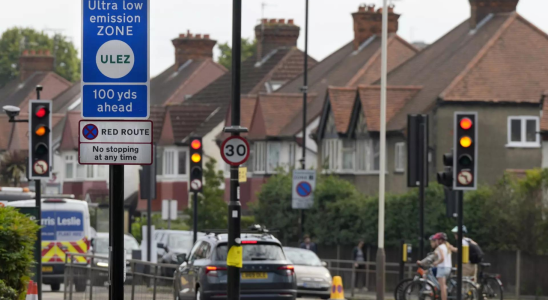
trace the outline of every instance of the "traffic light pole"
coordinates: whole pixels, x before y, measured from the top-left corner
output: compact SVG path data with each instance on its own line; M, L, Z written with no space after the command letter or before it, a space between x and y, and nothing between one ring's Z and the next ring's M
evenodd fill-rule
M225 128L225 132L231 132L232 136L239 136L241 132L248 131L244 128L240 127L240 102L241 92L240 88L241 76L241 32L242 10L242 0L233 0L232 57L232 87L231 124L230 128ZM240 236L241 232L241 204L239 200L240 194L238 176L238 166L230 166L230 201L228 205L228 243L229 255L234 247L241 246ZM240 300L240 271L241 265L229 264L227 259L227 267L228 271L227 282L227 300Z
M309 0L305 0L305 39L304 56L303 85L302 89L303 93L303 108L302 147L302 156L301 161L303 171L306 169L306 136L307 114L307 104L308 82L308 26L309 4ZM304 234L305 210L301 208L300 225L300 238L304 243Z
M109 227L109 244L110 248L109 263L109 299L112 300L124 299L124 278L125 266L124 235L124 165L109 165L109 200L110 208L109 212L110 218Z
M198 210L198 193L199 192L195 191L193 193L193 240L195 244L197 240L197 230Z
M458 211L458 233L457 246L458 250L457 261L457 300L462 298L462 282L463 272L462 267L463 261L462 257L463 251L463 244L462 246L463 238L463 191L457 191Z
M421 116L421 122L419 128L419 161L418 159L419 167L419 176L420 180L419 191L419 255L420 259L424 258L424 209L426 178L427 153L426 136L426 125L425 118Z
M35 180L35 199L36 203L35 205L38 211L37 218L37 224L41 225L41 180L37 179L39 180ZM38 290L38 300L42 300L42 259L40 258L37 263L36 271L36 275ZM37 231L37 236L38 246L39 244L41 249L42 242L41 231L41 227ZM40 100L40 93L44 87L41 86L36 86L36 90L37 100ZM33 172L30 169L29 172ZM28 117L31 118L31 116Z

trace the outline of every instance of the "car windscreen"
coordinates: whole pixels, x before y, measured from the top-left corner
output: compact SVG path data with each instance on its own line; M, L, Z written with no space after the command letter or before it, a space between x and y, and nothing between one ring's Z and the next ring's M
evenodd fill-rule
M109 238L107 237L105 238L98 238L94 239L93 245L94 249L94 252L98 254L109 254Z
M309 250L291 249L284 248L287 259L291 261L294 265L317 266L322 266L321 262L317 256L316 254Z
M132 252L132 250L137 250L139 249L139 245L135 239L133 238L124 238L124 248L126 251L126 253L131 254Z
M192 248L193 244L193 236L187 235L183 235L171 234L170 236L169 234L168 244L167 246L171 249L180 249L189 250Z
M259 243L257 244L243 244L243 261L272 261L285 260L285 256L280 246L276 244L270 243ZM216 261L226 261L227 257L227 244L219 244L216 249Z

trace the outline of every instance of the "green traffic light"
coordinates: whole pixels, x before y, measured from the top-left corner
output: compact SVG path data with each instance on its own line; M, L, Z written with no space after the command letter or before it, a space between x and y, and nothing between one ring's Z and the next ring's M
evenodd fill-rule
M460 166L468 167L472 165L473 161L470 155L466 154L460 156L458 161Z
M41 143L37 145L35 149L35 153L38 155L43 155L48 153L48 147L43 143Z

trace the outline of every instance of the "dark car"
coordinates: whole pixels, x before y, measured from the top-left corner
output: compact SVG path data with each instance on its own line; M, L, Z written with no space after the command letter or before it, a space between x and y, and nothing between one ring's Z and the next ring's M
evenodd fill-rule
M163 237L159 243L158 241L158 248L164 251L159 261L161 263L168 264L172 264L179 265L177 256L181 254L186 254L188 257L193 245L193 231L166 231ZM175 270L175 268L163 267L162 270L162 274L167 277L171 277ZM204 234L198 231L198 237L204 236Z
M243 249L243 266L241 270L241 298L256 299L296 299L296 282L293 265L287 259L283 251L281 243L270 234L260 233L245 233L240 236ZM206 300L213 299L227 299L227 234L211 234L200 238L194 245L188 258L183 254L178 257L182 263L176 271L174 277L174 297L179 300L186 299Z
M324 299L329 299L331 290L332 279L331 275L324 262L321 261L315 253L309 250L297 248L284 247L284 251L288 259L294 264L296 277L297 277L297 291L298 297L318 297Z

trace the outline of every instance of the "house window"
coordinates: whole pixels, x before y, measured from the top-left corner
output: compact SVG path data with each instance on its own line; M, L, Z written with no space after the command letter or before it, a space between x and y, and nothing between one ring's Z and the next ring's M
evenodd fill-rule
M254 145L255 145L254 158L255 158L254 169L255 172L265 172L266 170L266 164L265 166L266 158L266 143L264 142L255 142Z
M371 172L379 170L380 160L380 144L378 139L361 139L357 140L357 172Z
M293 143L289 143L289 167L295 167L296 159L296 153L297 147L296 143L291 142Z
M74 156L72 155L68 155L66 156L65 157L65 178L70 179L74 178L74 164L75 166Z
M404 166L405 152L405 143L401 142L395 144L395 171L398 172L404 172L405 168Z
M339 149L339 139L324 139L322 143L322 148L323 160L324 168L328 170L335 171L338 169Z
M170 149L164 149L162 154L163 166L163 170L158 170L158 175L172 176L181 175L185 175L187 170L187 151L185 150L172 148ZM164 171L161 174L160 171ZM157 158L160 159L160 157Z
M515 147L537 147L540 145L539 128L539 118L534 116L517 116L513 117L508 117L508 146Z
M76 167L76 178L77 178L81 179L86 177L86 166L84 165L77 164Z
M86 168L86 178L93 178L94 176L94 171L93 167L95 166L92 165L87 165Z
M278 142L270 142L266 145L268 145L268 160L267 171L269 172L273 172L279 167L280 163L280 152L281 144Z
M157 175L163 175L163 162L164 152L162 148L156 148L156 171Z
M345 171L354 171L355 159L355 141L353 140L346 139L342 140L342 169Z

